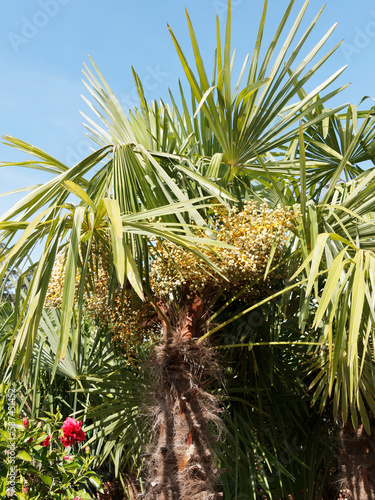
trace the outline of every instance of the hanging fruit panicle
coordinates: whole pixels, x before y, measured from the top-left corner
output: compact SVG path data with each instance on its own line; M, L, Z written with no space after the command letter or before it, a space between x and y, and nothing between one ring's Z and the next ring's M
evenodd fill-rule
M151 261L150 284L151 293L156 301L165 302L170 301L174 292L188 289L198 295L204 295L206 289L219 289L226 297L243 290L240 300L250 302L272 293L272 285L281 275L280 269L271 272L264 278L271 252L273 252L272 268L277 266L287 234L298 214L291 210L278 207L272 211L264 204L259 207L255 202L248 201L240 212L237 208L227 209L222 207L215 209L211 224L218 240L232 246L231 248L219 246L202 246L202 253L221 270L222 275L217 274L205 261L195 254L167 240L154 240L150 248ZM109 298L110 260L101 243L93 247L95 262L90 269L90 286L85 287L84 298L84 312L101 326L109 329L113 339L124 351L130 359L138 346L147 341L153 342L160 337L160 324L151 320L155 315L155 311L148 300L143 302L131 291L130 287L119 288L110 302ZM57 258L52 274L47 296L46 305L50 307L61 308L65 256L62 252ZM197 226L192 229L194 234L204 239L209 237L203 229ZM77 297L80 276L77 272L76 281L76 291Z

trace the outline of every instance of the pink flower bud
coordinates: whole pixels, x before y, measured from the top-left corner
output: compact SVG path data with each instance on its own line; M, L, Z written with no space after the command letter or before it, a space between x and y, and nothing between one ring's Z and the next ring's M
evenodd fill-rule
M25 428L29 425L29 421L26 417L23 421L23 425Z

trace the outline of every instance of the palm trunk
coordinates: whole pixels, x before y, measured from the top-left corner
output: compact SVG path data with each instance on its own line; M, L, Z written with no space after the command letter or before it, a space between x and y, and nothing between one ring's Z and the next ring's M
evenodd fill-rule
M154 444L150 451L147 466L148 492L145 498L159 500L206 500L215 498L214 490L215 474L209 424L219 422L217 398L206 391L206 386L212 381L218 378L220 371L212 349L203 343L199 342L197 337L202 321L204 303L197 297L188 297L183 308L172 312L165 307L172 329L165 328L165 336L163 344L156 349L153 361L152 371L154 375L154 406L151 411L154 424Z
M340 458L341 462L342 477L341 486L343 498L349 498L353 500L366 500L375 498L375 427L373 419L371 422L371 433L369 436L361 424L357 431L349 423L344 426L340 434L341 454Z

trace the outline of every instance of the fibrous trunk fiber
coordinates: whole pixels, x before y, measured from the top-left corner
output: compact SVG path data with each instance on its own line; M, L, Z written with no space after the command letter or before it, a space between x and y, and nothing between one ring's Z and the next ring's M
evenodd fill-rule
M343 428L340 434L341 454L340 458L342 474L341 488L346 498L354 500L362 500L375 499L375 423L373 419L370 420L372 433L369 436L361 424L356 431L351 424L346 424Z
M206 391L206 386L213 380L218 378L220 371L211 348L186 335L176 333L171 335L165 343L156 349L152 370L155 377L154 396L155 402L152 412L154 423L154 444L149 452L147 464L148 492L145 498L156 500L208 500L222 495L214 494L215 472L210 433L211 424L218 424L220 420L217 415L218 409L217 398Z

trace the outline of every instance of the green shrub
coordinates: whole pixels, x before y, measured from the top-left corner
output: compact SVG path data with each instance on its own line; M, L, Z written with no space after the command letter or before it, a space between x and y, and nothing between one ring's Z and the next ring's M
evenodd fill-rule
M0 384L0 453L5 459L0 466L0 498L10 497L20 500L88 500L92 498L86 489L90 483L102 492L101 480L91 467L95 457L91 455L89 447L84 445L86 434L82 429L82 423L69 417L63 422L59 410L54 414L46 412L45 417L35 421L24 418L19 414L14 391L11 386Z

